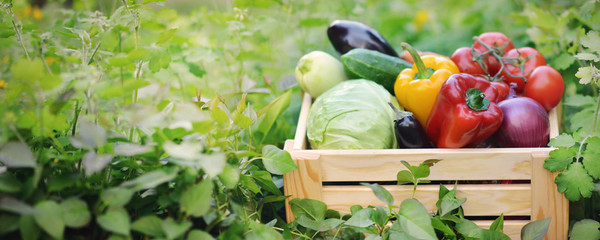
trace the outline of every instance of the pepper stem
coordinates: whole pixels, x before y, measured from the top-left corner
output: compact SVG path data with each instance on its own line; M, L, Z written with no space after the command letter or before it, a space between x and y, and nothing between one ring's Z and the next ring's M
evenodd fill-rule
M490 102L490 100L485 98L485 95L480 89L476 88L472 88L467 90L467 94L466 103L469 108L475 111L484 111L488 109Z
M420 56L417 52L412 46L407 43L403 42L401 45L402 49L408 52L411 56L417 68L418 72L415 76L415 78L420 79L428 79L433 73L433 71L432 71L426 67L422 60Z

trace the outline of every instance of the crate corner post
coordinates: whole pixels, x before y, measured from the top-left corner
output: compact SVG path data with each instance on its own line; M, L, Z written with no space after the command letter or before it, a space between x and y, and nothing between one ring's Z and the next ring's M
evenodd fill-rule
M319 161L320 154L310 153L301 150L293 149L294 144L294 140L287 140L284 149L289 152L293 160L298 167L299 168L283 175L284 183L284 192L286 196L290 196L285 200L286 216L287 223L294 221L294 217L289 203L291 199L298 198L307 198L322 201L322 186L321 167Z
M552 217L548 231L545 238L549 240L554 239L567 239L569 224L569 201L564 197L562 193L558 192L555 184L554 179L558 173L553 173L543 168L544 160L549 157L549 152L546 151L542 152L532 152L532 178L531 182L532 188L532 206L531 221Z

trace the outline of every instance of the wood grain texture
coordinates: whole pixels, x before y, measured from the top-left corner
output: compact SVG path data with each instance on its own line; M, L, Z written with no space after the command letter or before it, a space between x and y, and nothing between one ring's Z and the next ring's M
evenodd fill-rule
M521 239L520 235L521 229L530 221L520 220L505 220L504 223L503 233L504 233L509 236L512 240L517 240ZM481 228L488 229L491 225L493 221L472 221L476 224Z
M527 216L531 214L531 189L529 184L466 184L457 186L457 197L460 198L466 197L467 199L463 206L465 216L498 216L503 213L506 216ZM337 210L344 214L349 213L351 206L357 204L365 207L369 205L384 205L384 203L375 196L370 188L359 185L352 186L323 186L322 200L327 204L329 208ZM438 197L439 185L419 185L415 196L426 208L430 212L437 210L435 204L439 198ZM385 188L391 193L395 200L394 205L399 206L403 200L411 197L413 187L410 185L386 185ZM447 188L452 189L452 185L447 186Z
M293 145L293 140L287 140L284 149L291 153L292 158L299 169L284 174L284 194L291 196L286 201L286 209L287 221L290 222L294 220L293 215L289 206L289 200L296 198L308 198L318 200L322 200L322 191L321 170L319 162L319 154L317 154L298 156L294 155L294 151L289 151L289 150Z
M555 184L554 179L558 173L553 173L543 168L544 161L549 155L545 152L532 152L532 165L533 163L532 174L533 178L531 183L532 187L531 197L532 201L532 208L531 219L536 220L542 219L550 217L552 218L548 232L545 239L549 240L558 239L567 239L569 223L569 203L562 193L558 192Z

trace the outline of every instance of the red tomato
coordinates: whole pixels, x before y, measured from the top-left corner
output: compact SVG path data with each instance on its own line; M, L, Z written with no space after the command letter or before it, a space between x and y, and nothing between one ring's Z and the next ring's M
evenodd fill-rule
M522 91L525 84L525 80L521 77L528 79L530 75L535 68L539 66L546 65L546 62L542 54L535 49L530 47L522 47L524 48L513 49L508 52L505 56L505 58L512 58L516 59L511 63L512 60L507 59L503 60L506 68L501 74L504 78L507 83L516 83L517 85L516 91ZM509 73L516 77L511 76L507 73Z
M492 48L499 56L503 56L511 50L514 49L514 45L511 39L504 34L499 32L487 32L478 36L479 40ZM500 63L492 54L488 53L484 55L488 57L483 60L486 64L490 75L495 75L500 69ZM474 41L473 46L476 51L481 54L489 51L487 48L477 41Z
M497 89L498 93L497 103L498 102L500 102L508 98L510 89L508 84L506 82L502 81L493 81L495 82L491 82L491 85Z
M456 65L461 73L476 74L480 74L485 75L486 73L476 61L473 61L473 56L471 47L462 47L454 51L450 58Z
M559 72L550 66L540 66L535 68L529 77L524 89L524 96L534 99L538 102L548 111L555 107L560 101L563 95L565 88L565 86L563 78Z

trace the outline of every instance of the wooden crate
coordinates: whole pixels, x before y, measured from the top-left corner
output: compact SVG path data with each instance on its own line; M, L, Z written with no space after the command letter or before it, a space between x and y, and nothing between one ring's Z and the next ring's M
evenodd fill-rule
M397 206L412 194L412 185L393 185L398 171L405 169L400 160L416 165L427 159L443 159L432 167L430 176L426 179L434 181L461 182L457 187L459 198L467 197L464 207L465 216L489 220L474 220L481 227L489 227L493 219L502 213L506 216L522 216L513 218L537 220L552 217L546 239L567 239L568 227L568 202L561 193L557 192L554 182L555 175L542 167L552 148L506 148L484 149L393 149L371 150L307 150L306 127L307 116L312 102L310 95L304 94L300 116L295 139L286 141L284 149L289 152L299 169L284 175L284 183L285 195L291 196L286 202L287 220L293 222L294 218L289 206L289 200L296 198L310 198L325 202L331 208L347 214L351 205L358 204L364 206L385 204L375 197L370 188L357 184L361 182L391 182L385 188L393 194ZM429 211L433 211L438 197L439 185L419 185L415 196ZM530 220L505 220L504 232L514 239L520 239L520 230ZM555 108L550 113L550 137L558 136L558 114ZM481 182L496 182L500 180L519 180L520 184L485 184Z

